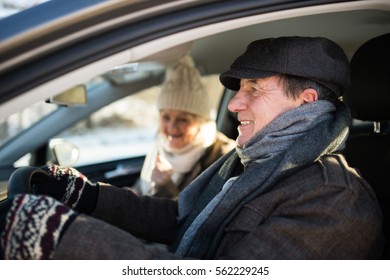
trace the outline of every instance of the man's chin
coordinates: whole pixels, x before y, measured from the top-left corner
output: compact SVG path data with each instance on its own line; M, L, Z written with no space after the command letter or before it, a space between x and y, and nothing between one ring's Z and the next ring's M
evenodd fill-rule
M244 148L246 143L247 143L249 139L247 139L241 136L238 136L236 140L236 143L238 147Z

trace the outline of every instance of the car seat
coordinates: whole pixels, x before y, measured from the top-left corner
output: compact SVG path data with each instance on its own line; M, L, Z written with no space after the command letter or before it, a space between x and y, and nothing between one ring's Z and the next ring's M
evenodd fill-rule
M376 193L383 213L384 219L383 229L387 239L390 240L390 136L389 122L390 120L390 33L373 38L362 45L353 56L350 63L351 69L351 79L352 83L351 88L345 96L345 102L350 106L352 115L354 120L344 154L350 166L357 168L361 174L370 184ZM390 259L390 249L388 245L384 253L384 258Z

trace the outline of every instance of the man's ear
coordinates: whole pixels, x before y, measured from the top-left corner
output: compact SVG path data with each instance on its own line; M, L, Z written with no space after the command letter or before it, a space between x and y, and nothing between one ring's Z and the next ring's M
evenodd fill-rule
M316 90L311 88L308 88L301 92L300 97L299 97L302 102L302 104L309 103L318 100L318 94Z

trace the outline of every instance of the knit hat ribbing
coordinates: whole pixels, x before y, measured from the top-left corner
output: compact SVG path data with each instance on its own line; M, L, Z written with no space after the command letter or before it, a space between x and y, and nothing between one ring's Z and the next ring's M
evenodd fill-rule
M185 111L202 117L206 119L210 119L210 110L211 112L209 97L207 92L201 80L199 71L197 70L191 57L187 55L180 59L178 63L168 68L165 76L165 80L157 100L157 106L159 110L166 109L171 109Z

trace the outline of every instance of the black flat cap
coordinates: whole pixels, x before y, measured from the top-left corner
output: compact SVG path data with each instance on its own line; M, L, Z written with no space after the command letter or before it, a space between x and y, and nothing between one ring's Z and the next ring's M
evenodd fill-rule
M332 41L326 38L316 37L286 37L272 38L257 40L249 44L245 52L234 61L229 70L220 75L220 82L227 88L237 91L240 87L240 79L253 79L269 77L278 74L284 74L302 77L318 82L333 91L337 96L341 96L350 86L349 62L342 48Z

